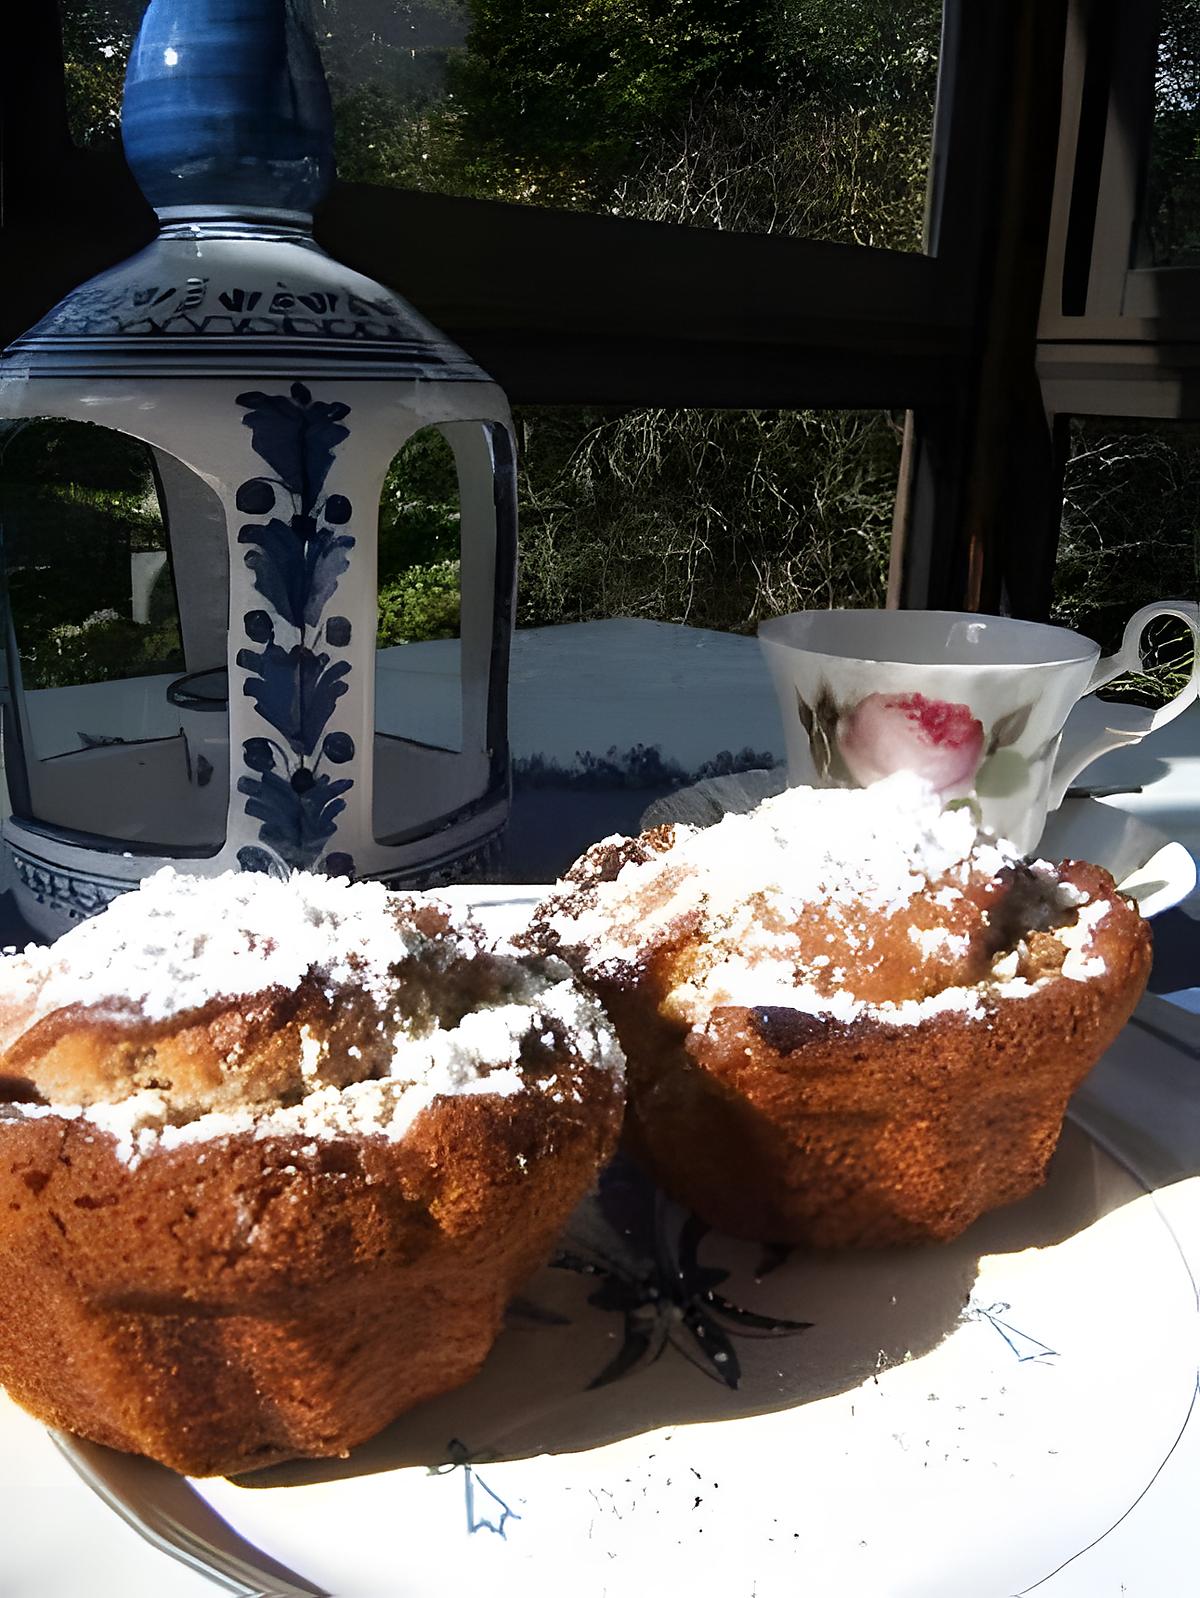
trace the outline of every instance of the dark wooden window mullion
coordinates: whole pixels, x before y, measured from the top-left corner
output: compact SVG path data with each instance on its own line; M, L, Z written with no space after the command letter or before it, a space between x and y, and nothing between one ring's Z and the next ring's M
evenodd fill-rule
M1026 617L1046 614L1060 506L1053 496L1053 428L1036 399L1036 331L1046 260L1059 124L1067 0L1017 0L1007 6L984 6L949 0L957 9L958 48L953 112L939 134L947 144L938 259L950 278L964 286L970 342L963 364L947 378L943 404L916 410L909 445L905 501L897 506L898 546L893 564L890 600L901 605L990 610L1007 608ZM1013 482L1028 483L1030 492L1017 492Z

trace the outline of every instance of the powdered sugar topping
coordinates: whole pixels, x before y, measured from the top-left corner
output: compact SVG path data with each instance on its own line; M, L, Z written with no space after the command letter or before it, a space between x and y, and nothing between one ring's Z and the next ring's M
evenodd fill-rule
M43 979L37 1009L43 1014L68 1004L95 1005L115 1000L133 1006L150 1021L165 1020L221 998L235 998L277 987L292 991L309 973L319 974L330 989L356 985L385 1001L390 981L390 968L412 951L420 936L397 922L392 909L394 899L383 886L297 872L285 879L232 871L212 878L184 875L167 867L144 880L137 891L119 896L103 914L75 926L50 949L32 947L24 953L29 968ZM8 980L7 962L0 962L0 984ZM464 954L470 946L464 935L457 933Z
M677 826L672 848L642 863L630 862L612 881L595 883L588 906L576 900L548 920L549 929L567 946L586 949L590 969L641 956L676 922L698 910L710 927L727 926L747 899L748 884L790 921L812 904L852 907L856 912L889 915L902 911L918 893L936 884L954 902L972 873L991 877L1019 856L1014 847L980 833L968 808L945 808L930 786L910 773L902 773L860 790L789 788L746 814L728 814L710 828Z
M373 1136L400 1142L423 1112L439 1099L488 1095L507 1099L525 1091L540 1091L557 1104L580 1098L575 1066L562 1062L554 1026L565 1029L579 1059L610 1074L615 1092L623 1079L624 1059L612 1029L599 1006L572 982L564 965L548 961L551 979L529 1003L499 1004L468 1013L457 1025L416 1036L402 1027L395 1035L389 1075L337 1087L317 1084L298 1104L211 1112L180 1123L174 1120L167 1098L161 1091L144 1090L112 1104L17 1104L4 1108L6 1117L82 1119L114 1138L118 1157L132 1167L159 1148L166 1150L240 1135L302 1142ZM525 1060L525 1045L532 1036L546 1049L544 1067Z
M235 874L200 880L167 869L46 950L36 948L0 963L0 986L17 1037L44 1016L68 1005L91 1005L157 1022L198 1009L213 999L231 999L316 978L328 999L349 988L373 1001L355 1043L338 1034L337 1049L322 1028L301 1024L298 1037L298 1102L204 1101L190 1108L159 1083L89 1103L15 1103L1 1108L5 1118L80 1117L113 1136L122 1157L134 1163L153 1149L240 1134L324 1139L355 1134L401 1139L422 1111L440 1097L545 1092L557 1102L578 1097L579 1071L599 1067L619 1086L625 1064L612 1027L596 1001L577 985L564 962L489 949L480 926L431 896L390 894L379 884L354 884L298 874L286 880ZM420 931L411 912L436 909L433 933ZM414 952L425 956L400 984L396 974ZM440 1002L406 1007L441 988Z
M933 790L913 774L901 773L861 790L789 788L748 814L730 814L710 828L675 827L670 847L628 860L609 880L588 879L550 903L542 924L576 965L599 977L627 980L656 947L679 947L662 1011L685 1025L703 1025L717 1007L781 1007L847 1024L866 1015L892 1027L916 1025L939 1014L981 1015L1000 984L1032 992L1037 985L1018 974L1031 969L1028 945L1007 946L1020 937L1026 901L1036 926L1058 928L1063 950L1061 976L1085 981L1103 971L1103 961L1086 953L1094 924L1108 911L1108 900L1086 905L1087 896L1043 861L1024 866L1015 847L980 831L968 806L945 807ZM987 907L992 893L1005 900L1010 880L1022 890L1012 899L1016 920L1009 936L992 925Z

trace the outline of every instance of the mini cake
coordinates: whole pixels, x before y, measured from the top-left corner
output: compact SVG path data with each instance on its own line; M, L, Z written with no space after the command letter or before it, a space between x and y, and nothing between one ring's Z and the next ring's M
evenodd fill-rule
M50 947L0 962L0 1383L42 1421L195 1474L232 1473L295 1456L342 1454L414 1404L469 1380L490 1350L509 1296L547 1256L557 1232L611 1151L621 1123L623 1062L607 1019L559 961L489 948L479 928L436 901L314 876L188 878L165 870Z
M664 1188L711 1224L739 1236L787 1244L872 1245L954 1237L984 1210L1022 1197L1042 1182L1070 1095L1125 1022L1144 987L1150 960L1149 929L1106 872L1092 864L1028 862L977 829L968 808L945 808L918 779L902 773L861 791L789 789L748 815L729 815L709 829L667 825L633 839L611 838L589 849L535 916L531 944L561 954L606 1004L628 1058L627 1136Z

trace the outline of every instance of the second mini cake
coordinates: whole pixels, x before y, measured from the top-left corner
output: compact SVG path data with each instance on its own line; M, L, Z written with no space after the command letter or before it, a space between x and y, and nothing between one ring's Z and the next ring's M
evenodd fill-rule
M607 1019L560 962L490 950L479 928L435 901L313 876L185 878L166 871L46 949L0 961L0 1382L42 1421L197 1475L243 1470L291 1456L342 1454L412 1405L470 1379L489 1352L509 1297L539 1264L616 1141L622 1111L622 1060Z
M1102 868L1076 863L1023 862L978 830L967 809L944 810L933 792L904 774L859 791L794 789L706 830L679 825L594 845L535 916L534 942L561 954L603 1000L628 1055L628 1138L666 1190L711 1224L734 1234L772 1242L842 1247L952 1238L986 1209L1023 1197L1043 1180L1070 1095L1123 1025L1144 988L1150 961L1149 928Z

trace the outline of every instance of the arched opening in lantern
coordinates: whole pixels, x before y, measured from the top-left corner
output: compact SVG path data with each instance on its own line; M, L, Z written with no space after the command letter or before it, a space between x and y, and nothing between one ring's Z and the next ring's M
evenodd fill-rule
M511 620L511 587L498 569L515 537L503 520L510 515L508 490L513 469L510 436L492 422L448 421L419 428L394 456L380 497L373 829L377 843L399 843L417 826L428 829L431 814L449 822L496 788L497 714L502 712L502 674L495 671L497 647L507 651Z
M380 501L378 544L378 607L376 671L376 732L379 737L401 739L430 748L456 752L462 749L462 705L460 653L462 553L461 538L462 517L458 475L453 449L443 427L429 426L415 432L391 460ZM417 672L421 692L412 691Z
M218 852L225 838L228 785L228 726L224 680L228 600L228 561L224 511L216 493L182 462L140 440L96 423L39 416L0 427L0 536L2 540L5 641L4 760L13 814L34 827L117 846L126 851L198 858Z

